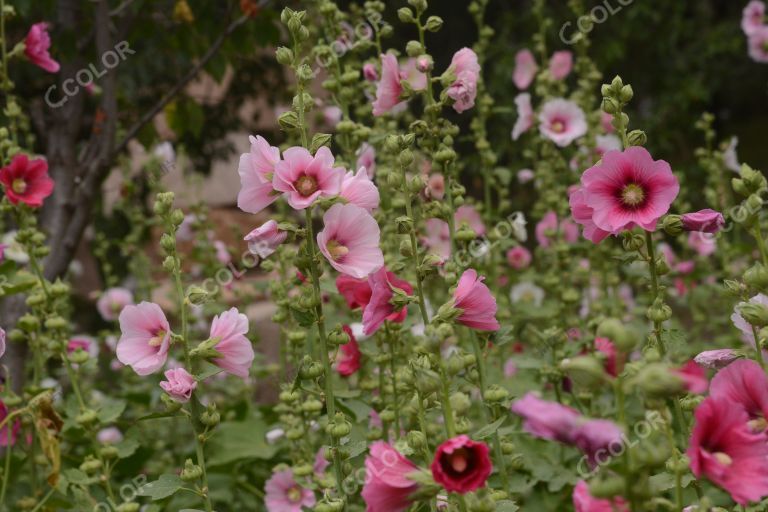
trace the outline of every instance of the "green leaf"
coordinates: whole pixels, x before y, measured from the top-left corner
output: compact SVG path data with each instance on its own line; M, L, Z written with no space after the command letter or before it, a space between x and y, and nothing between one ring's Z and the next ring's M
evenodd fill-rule
M170 474L165 474L160 476L158 480L146 484L138 489L138 496L148 496L154 501L160 500L171 496L181 489L183 487L184 483L179 476Z
M121 416L125 409L127 404L124 400L111 400L106 402L98 411L98 417L101 423L111 423L117 420Z
M315 318L313 314L309 311L301 310L292 306L290 308L292 315L298 324L303 327L310 327L315 323Z
M496 512L515 512L519 510L519 508L513 501L507 500L503 500L496 503Z
M476 440L481 440L489 437L493 435L502 425L506 419L506 417L502 417L496 421L478 430L472 437Z
M208 466L218 466L245 459L255 459L268 460L274 457L278 451L278 447L266 443L265 435L267 427L263 420L256 417L243 422L222 423L218 428L217 435L210 442L211 446L210 451L212 455L208 462Z
M134 454L141 444L135 439L126 439L115 445L118 451L118 456L120 459L129 457Z

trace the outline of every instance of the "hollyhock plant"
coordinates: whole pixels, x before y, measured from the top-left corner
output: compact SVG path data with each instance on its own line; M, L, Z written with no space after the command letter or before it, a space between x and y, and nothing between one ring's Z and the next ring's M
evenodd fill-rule
M446 441L437 447L431 467L432 475L435 482L443 486L447 491L462 494L472 492L484 486L493 469L489 454L489 448L485 443L473 441L467 435L461 435Z
M276 221L269 220L245 236L244 239L248 244L249 251L263 259L268 257L275 252L280 245L287 239L288 233L280 230Z
M358 279L343 275L339 275L336 280L336 286L338 291L342 295L350 309L365 309L372 297L372 280L370 276L368 279ZM391 285L407 294L411 294L413 290L412 286L406 281L400 279L393 273L385 269L386 271L386 279ZM407 316L407 307L386 316L386 320L398 323L402 323Z
M737 351L733 349L716 349L702 352L695 356L694 361L699 365L705 368L712 369L722 369L741 357Z
M576 410L558 403L540 399L534 394L529 392L522 398L515 401L511 408L513 413L523 418L523 429L530 434L540 438L569 444L573 438L573 433L578 423L580 416Z
M134 304L134 298L132 292L125 288L118 287L111 288L102 293L99 298L96 305L98 312L105 321L113 321L117 320L120 313L125 306Z
M34 208L42 206L44 200L52 194L54 187L54 181L48 176L48 164L46 160L41 158L30 160L27 155L20 153L13 157L10 164L0 169L0 179L7 197L10 202L15 205L22 203Z
M517 140L532 127L535 121L535 114L531 102L531 95L528 93L521 93L514 98L518 116L512 131L512 139L516 141Z
M348 171L343 181L341 187L340 197L353 204L365 209L369 212L371 212L379 207L380 198L378 188L371 180L367 173L366 168L360 167L356 174Z
M751 0L743 10L741 25L743 32L748 36L752 35L753 33L766 25L766 6L764 2L760 0Z
M483 331L496 331L501 327L496 319L497 306L496 301L487 286L483 283L484 277L478 275L474 269L468 269L461 276L453 295L453 307L461 312L455 321L471 328Z
M358 371L361 365L361 354L358 343L349 326L344 325L343 330L349 338L348 342L340 346L340 357L337 362L336 369L339 374L344 377L349 377Z
M764 431L768 426L768 377L759 365L751 360L743 359L734 362L718 372L712 380L710 387L710 395L713 399L725 401L740 406L747 414L750 428L754 431Z
M739 308L747 303L741 302L735 307L731 316L731 320L735 327L741 331L742 335L742 340L753 348L756 347L755 338L753 328L743 317L739 311ZM748 303L761 305L768 306L768 296L761 294L757 294L749 299Z
M401 74L397 58L391 54L381 55L382 67L381 78L378 83L376 91L376 98L373 104L373 112L374 116L380 116L390 111L400 103L400 96L403 90L400 82L401 78Z
M283 159L275 164L275 170L272 183L274 189L283 193L289 205L296 210L302 210L311 206L316 199L335 196L340 193L345 173L344 169L340 167L334 167L335 159L328 147L322 146L313 156L304 147L293 147L283 151Z
M399 322L405 307L396 307L392 302L394 295L393 289L397 289L408 295L413 294L413 289L410 284L397 278L385 268L382 268L369 276L369 283L371 291L370 301L364 306L363 317L364 333L367 337L377 331L385 321L393 318Z
M291 470L285 470L274 473L266 483L265 487L264 504L266 505L268 512L301 512L307 508L311 508L315 506L316 502L316 498L313 491L300 485L294 478Z
M40 22L32 25L24 41L24 53L28 60L49 73L57 73L60 69L60 64L52 58L49 52L51 45L51 40L48 31L49 24L45 22Z
M477 56L474 51L468 48L463 48L455 53L448 69L456 76L456 80L448 87L447 96L454 100L453 107L456 112L461 113L474 107L475 101L477 94L477 84L480 73L480 67Z
M566 50L554 52L549 63L549 72L553 79L558 81L566 78L570 74L573 67L573 56L572 52Z
M682 216L683 229L687 231L693 231L707 233L716 233L724 227L725 221L722 214L711 209L705 209L697 212L684 214Z
M361 495L366 505L366 512L402 512L409 508L413 502L411 496L419 490L419 485L407 476L418 471L417 467L386 442L376 441L370 447L370 454L365 458L366 478Z
M249 330L249 322L246 316L233 307L229 310L215 317L212 321L209 338L218 340L213 348L222 356L212 359L213 363L228 373L243 378L247 377L255 356L252 345L246 336Z
M768 25L766 25L756 29L749 35L748 39L749 55L755 61L759 63L768 63Z
M129 366L140 376L145 376L156 372L161 369L167 360L171 334L170 326L160 306L154 303L142 302L137 305L129 305L123 308L119 316L119 322L121 333L116 349L117 358L123 364Z
M515 66L513 76L513 80L518 89L525 90L530 86L534 79L538 69L533 53L528 49L523 49L518 52L515 57Z
M544 104L539 115L539 129L542 135L551 140L559 147L565 147L569 145L577 139L585 135L587 131L587 124L585 115L581 108L574 102L560 98L551 100Z
M342 273L357 278L364 278L382 268L384 260L380 245L380 231L377 221L363 208L353 204L335 204L323 215L324 229L317 234L317 243L321 252L333 268Z
M607 374L613 377L617 377L623 370L624 361L623 360L623 355L619 353L614 344L609 338L597 337L594 342L595 350L604 355L605 359L604 365Z
M508 250L506 254L507 260L511 267L517 270L521 270L526 268L530 265L532 258L530 251L526 248L522 246L517 246Z
M160 386L173 400L180 403L184 403L188 402L197 386L197 382L194 376L189 373L183 368L169 369L165 373L166 381L161 381Z
M594 497L590 494L588 485L584 480L580 480L574 488L572 496L575 512L629 512L628 506L625 500L619 496L612 499L599 499Z
M577 226L568 220L559 221L557 215L554 211L549 211L536 226L535 231L537 240L540 246L546 248L550 247L552 242L550 238L551 234L560 231L565 242L570 243L577 242L579 234Z
M276 147L272 146L261 136L249 136L250 151L241 155L239 162L238 171L240 178L241 188L237 198L238 207L248 213L258 213L278 199L281 194L274 189L272 183L276 165L280 160L280 150Z

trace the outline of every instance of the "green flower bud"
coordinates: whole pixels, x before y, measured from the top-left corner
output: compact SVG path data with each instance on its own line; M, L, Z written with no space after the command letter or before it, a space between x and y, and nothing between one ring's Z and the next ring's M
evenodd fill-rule
M83 463L79 467L79 469L87 474L91 475L95 473L101 469L103 465L101 461L89 455Z
M316 414L322 411L324 405L320 401L316 399L310 398L301 405L302 410L308 413L312 414Z
M112 460L117 458L119 454L119 450L113 446L103 446L99 451L100 456L104 459L108 460Z
M211 300L210 294L203 288L197 285L193 285L188 288L187 294L187 298L190 303L194 305L203 305Z
M51 285L50 289L53 296L60 297L66 296L70 290L70 286L60 280L58 280Z
M491 385L486 391L484 395L485 400L492 403L497 403L505 401L509 396L509 392L504 388L498 385Z
M597 336L610 339L619 350L625 353L631 352L637 344L637 339L624 325L620 320L613 318L608 318L600 323L597 329Z
M450 403L455 413L462 414L468 411L472 407L472 402L469 397L465 394L461 392L457 392L452 394L450 398Z
M320 133L316 133L313 137L310 146L310 153L315 154L321 147L330 145L332 139L332 135L328 134Z
M668 235L673 236L677 236L683 232L683 228L682 217L679 215L671 215L671 214L664 217L662 221L662 228Z
M184 467L180 475L181 479L186 482L192 482L197 480L202 477L203 471L201 467L193 463L191 459L186 459Z
M77 348L76 350L68 354L68 358L72 363L77 364L84 364L90 359L90 355L85 351L81 348Z
M592 480L589 485L589 493L596 498L605 499L610 499L614 497L622 495L626 489L626 484L623 476L611 475L607 476L601 475L599 477Z
M133 502L128 502L120 505L116 508L116 512L138 512L140 509L140 504Z
M743 318L752 325L759 328L764 327L768 324L768 306L759 303L747 302L738 305L737 309Z
M661 323L665 321L670 319L672 315L672 311L669 305L663 303L661 299L657 298L653 305L647 309L647 315L648 319L655 323Z
M424 48L419 41L413 40L409 40L406 46L406 52L409 57L416 57L424 53Z
M33 332L38 330L40 326L40 321L38 317L34 315L29 314L25 314L18 320L17 325L20 329L26 332Z
M602 101L601 107L603 111L607 113L612 115L616 115L619 111L620 107L618 103L615 99L606 97Z
M582 385L590 389L605 384L606 376L603 365L595 358L591 356L579 356L572 358L564 359L559 366L560 370L570 377L576 383Z
M68 322L62 317L57 315L49 318L45 321L45 327L50 330L65 330L68 326Z
M166 408L167 412L172 413L179 411L182 407L182 404L173 400L166 394L161 394L160 398Z
M306 365L302 365L301 371L301 375L302 379L310 380L318 378L323 374L323 368L321 364L313 361Z
M281 46L277 48L276 53L276 58L278 62L282 65L287 66L292 64L294 59L294 54L292 50L286 47Z
M298 128L298 117L296 113L292 111L288 111L280 115L278 119L278 122L282 130L292 130Z
M422 448L427 445L426 435L420 431L410 431L407 435L407 441L409 446L415 450L418 450Z
M412 6L412 7L417 10L415 11L420 14L427 10L428 7L427 0L408 0L408 4Z
M185 215L181 209L174 209L171 213L170 220L173 225L177 228L184 222Z
M410 240L406 239L401 241L399 248L399 252L402 256L407 258L413 256L412 246Z
M754 288L762 290L763 289L768 288L768 270L763 264L758 262L744 272L743 279L746 284Z
M634 95L631 85L625 85L620 89L619 96L620 100L624 103L629 103L632 99Z
M398 19L402 22L405 23L411 23L415 22L413 11L407 7L403 7L397 10Z
M207 408L201 415L200 420L202 424L210 428L214 427L218 425L220 421L220 413L218 412L215 404L210 404Z
M651 363L642 368L638 373L628 381L630 385L638 388L650 398L664 398L676 396L684 392L684 382L682 378L672 372L671 368L662 363Z
M429 16L426 22L425 27L428 31L432 32L436 32L440 30L443 25L443 19L437 16Z
M163 263L163 267L166 271L171 272L175 271L177 267L177 259L172 256L168 256L164 259Z

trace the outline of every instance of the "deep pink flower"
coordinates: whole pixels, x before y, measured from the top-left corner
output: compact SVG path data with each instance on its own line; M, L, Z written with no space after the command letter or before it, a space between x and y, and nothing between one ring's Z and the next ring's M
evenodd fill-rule
M373 179L376 169L376 159L375 161L376 153L375 148L371 145L367 143L363 143L357 153L357 160L356 164L357 168L363 167L365 168L369 178Z
M413 503L411 496L419 489L419 485L407 476L418 471L417 467L386 442L378 441L371 445L369 454L365 461L366 473L365 483L361 495L366 504L366 512L403 512Z
M520 138L521 135L529 130L533 126L535 119L535 114L531 102L531 95L528 93L521 93L516 96L514 101L516 105L518 117L512 131L512 139L516 141Z
M399 279L392 273L388 271L383 267L369 276L368 281L371 291L369 302L364 306L363 317L364 333L367 337L377 331L386 320L397 322L403 322L407 313L407 308L396 308L391 302L394 295L393 288L401 290L408 295L413 294L413 287L407 282Z
M523 49L518 52L515 57L515 68L513 74L513 80L516 86L521 90L525 90L530 86L534 79L538 69L533 53L527 49Z
M478 275L474 269L467 269L461 276L453 294L454 302L453 306L462 312L455 321L472 328L484 331L495 331L499 329L499 324L495 317L497 310L496 301L487 286L483 283L484 277Z
M493 469L489 454L489 448L485 443L472 441L466 434L448 440L438 446L431 467L433 478L435 482L443 486L447 491L462 494L474 491L484 486Z
M371 288L368 279L358 279L342 274L336 278L336 285L338 292L342 295L350 309L354 310L360 308L364 308L370 300L371 294Z
M252 345L246 336L249 330L249 320L234 307L213 318L209 338L219 340L213 348L223 356L212 360L214 364L230 374L243 378L247 377L255 355Z
M768 63L768 25L755 29L748 37L749 56L755 61L761 63Z
M575 512L630 512L625 500L619 496L612 499L601 499L593 497L589 492L589 485L581 479L574 488L572 496Z
M78 350L82 350L88 354L92 358L98 357L99 351L99 345L97 340L92 337L84 335L77 335L72 337L71 337L67 344L67 353L70 354Z
M276 165L280 160L280 153L279 148L272 146L261 136L254 137L250 135L250 151L240 155L238 171L240 177L241 187L237 200L238 206L241 210L250 213L258 213L278 199L280 193L275 190L272 183Z
M569 200L572 216L574 221L583 226L583 236L589 240L596 244L600 242L612 233L599 229L593 221L594 211L586 202L584 189L580 187L570 191Z
M549 71L553 79L558 81L566 78L570 74L573 67L573 56L572 52L566 50L554 52L549 63Z
M738 404L722 398L710 397L700 404L695 412L695 423L687 451L691 469L696 477L704 476L727 491L737 503L745 505L751 501L758 501L768 495L768 441L764 432L756 433L752 432L747 425L748 415Z
M344 169L340 167L334 167L335 159L328 147L322 146L313 156L304 147L292 147L283 152L283 159L275 164L275 170L272 182L274 189L285 193L285 197L290 206L297 210L302 210L312 205L316 199L323 197L331 197L339 194L345 173Z
M565 218L562 222L558 222L557 214L553 211L549 211L536 226L535 231L537 240L540 246L546 248L550 247L552 242L550 238L551 234L560 231L564 240L568 243L573 243L577 241L579 234L578 227Z
M641 147L630 147L623 152L610 151L605 154L601 162L585 171L581 178L586 206L593 209L592 222L602 230L614 233L637 226L649 231L655 230L658 219L666 213L679 191L679 184L668 163L662 160L655 161L647 150Z
M685 365L674 371L676 375L683 379L685 388L690 393L697 394L701 394L705 393L709 387L709 381L708 381L705 369L699 365L693 360L689 360Z
M279 230L276 220L269 220L245 236L244 239L248 243L249 251L263 259L268 257L275 252L278 247L285 241L288 235L287 232Z
M376 98L373 104L373 112L374 116L379 116L391 110L400 103L400 96L402 92L402 87L400 83L401 75L397 59L394 55L391 54L381 55L382 65L382 75L377 87L376 94Z
M532 257L530 251L526 248L522 246L516 246L516 247L509 249L506 254L507 260L511 267L517 270L521 270L527 268L530 264Z
M6 424L0 431L0 447L5 447L14 445L16 443L21 426L20 419L17 418L11 422L12 424ZM0 399L0 423L4 421L10 412L4 402Z
M594 419L579 423L577 427L572 433L570 442L576 446L586 455L588 463L593 467L609 459L616 454L622 453L623 447L623 433L620 427L610 420L598 419Z
M365 167L360 167L356 174L348 171L342 183L341 190L339 195L350 203L363 208L370 212L379 207L380 198L378 188L370 178Z
M683 230L707 233L716 233L722 229L725 223L724 216L720 213L711 209L705 209L697 212L689 213L682 215Z
M766 7L763 1L757 0L751 0L743 10L741 27L745 35L749 36L766 24Z
M32 25L24 41L25 45L24 54L34 64L46 71L51 73L55 73L59 71L60 67L59 63L50 56L49 50L51 46L51 40L48 31L48 23L44 22L40 22Z
M138 375L145 376L156 372L162 368L166 361L170 344L171 329L168 322L161 308L156 303L142 302L137 305L129 305L123 308L119 316L121 335L116 348L117 359L123 364L131 367Z
M456 76L456 80L449 86L446 95L454 100L453 108L456 112L461 113L473 107L474 107L477 91L477 84L480 74L480 67L477 56L474 51L468 48L463 48L454 54L449 68Z
M571 443L580 415L576 410L558 403L544 400L529 392L522 398L514 402L511 408L512 412L524 418L523 429L530 434L540 438L567 443Z
M197 380L183 368L169 369L165 373L166 381L160 381L160 387L175 401L181 403L185 403L189 401L193 392L197 386Z
M52 194L54 187L54 181L48 176L48 165L46 160L41 158L30 160L27 155L20 153L13 157L9 165L0 169L0 182L4 187L5 193L11 203L15 205L21 202L31 207L36 208L42 206L44 200Z
M701 366L710 369L722 369L741 357L734 349L719 349L717 350L704 351L695 356L694 361Z
M367 63L363 65L363 75L365 79L370 82L374 82L378 80L378 72L375 65L371 63Z
M343 331L348 335L349 339L347 343L340 346L340 358L337 360L336 369L339 374L345 377L351 376L358 371L361 365L361 358L362 354L359 349L359 346L349 326L343 325Z
M134 303L134 297L129 289L117 287L111 288L102 293L97 302L96 306L98 311L104 320L109 321L117 320L120 313L125 306L130 305Z
M302 512L305 508L313 508L316 502L316 499L313 491L303 487L299 484L295 480L290 469L274 473L270 479L265 483L265 495L264 502L268 512Z
M586 134L587 130L587 124L585 115L581 108L574 102L560 98L548 101L544 104L539 115L539 129L542 135L551 140L559 147L565 147L571 144L575 140Z
M710 395L713 399L725 401L740 406L747 414L750 428L754 431L764 431L768 426L768 377L762 369L756 362L746 359L742 359L732 363L717 373L710 384Z
M340 272L356 278L364 278L380 269L384 264L383 254L379 245L380 239L380 230L376 221L364 208L351 204L335 204L323 215L324 229L317 234L317 242L321 252L335 269Z
M622 356L617 350L613 342L607 338L597 337L594 342L595 350L601 353L605 356L604 366L606 371L610 376L615 377L623 370L624 361Z

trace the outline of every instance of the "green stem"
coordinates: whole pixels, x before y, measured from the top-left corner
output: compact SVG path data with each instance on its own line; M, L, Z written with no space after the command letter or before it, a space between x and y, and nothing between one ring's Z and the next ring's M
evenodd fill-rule
M762 348L757 328L753 325L750 325L752 330L755 341L755 359L760 365L765 370L765 365L763 356L762 352Z
M10 466L12 450L12 443L9 442L5 448L5 461L3 475L2 485L0 488L0 506L5 507L5 498L7 486L10 474ZM8 430L9 437L12 429L10 427Z
M386 321L385 324L385 332L388 344L390 354L389 361L393 392L393 406L395 417L395 439L400 440L401 427L399 395L397 388L398 383L395 366L395 359L397 352L397 341L396 336L393 336Z
M623 460L623 466L625 481L625 495L630 504L630 510L634 511L639 510L636 506L635 499L632 487L633 483L631 476L631 472L632 464L631 455L628 445L624 451ZM627 426L625 411L625 397L621 377L615 379L614 388L614 392L616 399L616 414L618 423L626 432Z
M652 232L646 230L645 235L649 269L651 281L651 289L652 297L651 308L655 304L659 296L659 288L655 254ZM661 337L662 323L658 321L653 321L654 328L653 330L657 346L661 355L665 356L666 350Z
M681 458L676 445L670 422L665 420L665 429L668 441L673 452L675 463L675 510L678 512L682 511L684 507L682 485L682 475L680 468Z
M51 488L41 500L31 511L32 512L36 512L40 511L45 504L52 495L56 490L56 488Z
M411 228L409 232L411 247L411 256L416 273L416 278L418 298L419 307L425 328L429 322L429 317L424 296L421 272L419 270L418 245L416 235L416 220L413 214L412 198L409 192L406 192L406 213L408 217L412 222Z
M764 238L758 221L755 228L755 237L758 243L758 247L762 258L763 265L768 267L768 252L766 252L766 248Z

